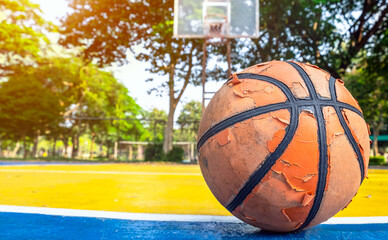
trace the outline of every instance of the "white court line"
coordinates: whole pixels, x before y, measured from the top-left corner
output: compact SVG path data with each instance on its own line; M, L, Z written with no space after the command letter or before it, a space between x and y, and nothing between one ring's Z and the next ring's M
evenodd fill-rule
M83 210L56 208L30 207L18 206L4 205L0 205L0 212L20 213L24 213L39 214L60 216L79 217L109 218L110 219L138 220L149 221L167 221L190 222L241 222L240 220L232 216L222 216L200 215L189 215L167 214L158 214L136 213L117 212L109 211Z
M232 216L222 216L200 215L189 215L167 214L158 214L136 213L117 212L107 211L83 210L56 208L31 207L4 205L0 205L0 212L17 213L24 213L37 214L72 217L85 217L102 218L117 219L130 220L153 221L167 221L190 222L214 222L237 223L241 223L242 221ZM388 223L388 217L384 216L382 217L338 217L329 219L329 220L323 224L369 224Z
M71 170L51 170L31 169L0 169L0 172L6 172L27 173L55 173L76 174L97 174L124 175L162 175L183 176L202 176L202 174L198 173L182 173L160 172L143 172L121 171L93 171Z
M325 222L323 223L326 224L371 224L388 223L388 216L380 216L378 217L338 217L332 218Z

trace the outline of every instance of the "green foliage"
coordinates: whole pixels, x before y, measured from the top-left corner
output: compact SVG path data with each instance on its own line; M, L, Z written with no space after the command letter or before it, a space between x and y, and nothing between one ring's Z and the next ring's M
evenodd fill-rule
M369 163L371 165L383 165L387 162L385 162L385 157L383 156L372 156L371 158L370 156Z
M160 143L150 143L152 144L148 144L145 150L145 160L148 161L165 161L166 157L164 153L163 152L163 145Z
M120 0L113 1L99 0L70 0L70 7L73 11L63 20L61 45L72 47L81 47L84 59L98 62L100 66L114 62L125 63L127 53L131 52L137 60L150 63L149 72L170 76L158 87L150 91L168 92L170 105L164 140L164 151L171 149L173 124L175 109L189 83L199 84L202 65L202 39L175 39L172 35L172 28L174 0L138 0L134 1ZM260 4L260 35L258 39L246 39L232 40L232 69L235 71L260 62L276 59L293 59L314 64L328 71L335 77L343 77L344 73L355 64L364 51L367 56L375 51L377 58L385 53L374 50L387 30L388 5L386 0L347 0L343 1L313 0L262 0ZM222 80L226 78L224 69L215 67L208 72L208 80ZM209 57L215 54L225 56L216 62L226 61L226 48L222 46L208 46ZM139 51L138 46L144 50ZM178 84L181 88L177 89Z
M366 120L370 125L372 129L378 126L380 122L388 120L388 74L382 75L378 75L378 72L369 72L368 67L355 70L347 74L344 79L347 87L358 102L360 106L363 110L363 115Z
M166 121L167 123L167 114L164 110L156 109L158 108L153 108L152 110L148 112L144 112L144 118L148 119L149 120L145 123L148 135L146 136L144 140L151 142L161 142L163 141L163 137Z
M184 155L184 149L182 147L178 146L173 146L172 150L167 153L166 157L166 161L177 162L181 163L183 159Z
M64 102L62 97L66 87L61 82L57 82L47 74L46 65L41 68L37 69L30 67L21 67L16 70L14 75L11 76L8 81L1 84L0 93L0 128L7 137L15 140L19 140L25 137L32 137L38 134L43 134L49 131L53 126L57 126L63 119L61 115L65 110Z
M72 138L76 140L75 150L77 153L79 144L77 140L81 134L86 133L90 134L92 141L90 152L93 153L94 142L109 146L113 146L113 142L121 140L139 140L145 132L141 122L137 119L140 115L142 111L139 105L137 105L133 98L129 96L129 92L122 83L118 82L111 73L99 70L95 65L89 63L82 66L79 70L79 75L81 79L81 86L79 90L79 97L75 104L66 112L70 112L71 120L70 132Z
M87 126L91 133L96 134L97 139L101 140L110 135L113 142L119 139L128 140L137 140L134 138L140 138L143 132L143 128L140 122L136 120L132 120L124 121L119 119L135 119L139 116L141 109L136 103L132 97L130 97L127 88L121 83L117 81L111 73L105 72L100 70L95 66L89 64L83 68L83 77L82 98L79 102L79 107L74 111L73 116L76 117L81 117L85 116L105 118L117 118L119 120L105 121L88 120L88 119L81 121Z
M320 0L262 0L260 4L260 37L256 40L233 40L232 65L235 70L249 66L257 63L274 59L294 59L315 64L330 72L335 77L341 77L347 68L353 64L361 51L365 50L370 51L375 44L375 40L380 38L387 29L387 23L388 5L386 0L375 0L371 1L357 0L336 1ZM179 70L173 75L179 78L190 74L193 82L197 82L200 71L201 46L202 40L172 39L173 0L143 1L134 1L116 0L112 5L109 1L99 0L92 3L88 0L71 1L70 7L74 9L74 13L69 15L63 23L65 37L61 43L70 46L81 46L85 48L84 55L86 59L95 59L102 64L108 64L114 62L125 62L126 50L140 44L148 51L134 51L138 59L150 62L152 66L149 71L155 73L170 74L172 64ZM209 79L218 80L225 79L225 73L216 69L210 69ZM212 46L207 49L213 53L225 55L225 47ZM239 19L238 10L233 19ZM191 67L186 68L190 62L192 57ZM86 39L94 41L82 41Z
M40 54L44 48L49 42L44 33L45 30L53 31L53 26L47 22L39 15L40 13L39 5L31 3L29 0L2 0L0 6L0 77L8 76L13 73L13 68L21 65L32 66L40 59Z
M190 141L195 142L196 140L199 124L202 114L202 105L200 102L196 101L193 100L185 104L178 118L178 119L177 123L180 125L180 129L174 132L176 141Z
M199 101L192 100L184 105L177 122L181 127L182 128L186 128L191 130L195 132L198 131L199 126L199 122L201 118L202 114L202 105Z
M110 64L114 62L125 63L126 61L127 49L133 49L136 58L146 61L151 63L152 67L148 70L153 73L170 74L170 64L178 65L176 69L184 75L188 72L193 72L185 66L201 55L202 41L192 40L176 39L172 38L173 28L173 12L174 0L169 0L137 1L117 0L113 2L102 0L97 0L92 2L88 0L72 0L68 6L74 10L62 23L62 29L63 37L60 42L62 45L72 47L72 46L81 47L85 49L82 53L85 59L97 61L101 65ZM140 44L142 44L146 52L140 52L133 48ZM92 41L82 41L84 40L94 40ZM177 76L181 75L177 71Z
M147 70L151 73L170 76L157 88L151 89L150 92L155 90L160 94L167 91L169 96L170 106L164 139L165 143L165 151L171 148L174 116L175 110L189 82L199 82L201 71L202 44L204 40L194 39L177 39L172 37L173 29L173 0L154 0L136 1L118 0L113 2L102 0L96 0L92 2L88 0L72 0L69 5L74 11L63 21L62 28L63 37L60 42L63 46L72 47L80 47L84 49L82 56L89 61L95 61L102 65L110 64L114 62L125 63L127 53L131 50L137 60L150 63L151 67ZM139 44L143 47L144 51L138 51ZM179 90L177 86L179 81L183 82Z
M145 150L145 160L148 161L163 161L178 162L182 162L184 155L184 149L181 147L177 146L173 146L172 150L170 151L166 154L163 152L163 145L160 143L150 143L152 144L148 144Z
M136 120L142 110L130 96L128 90L109 73L100 70L92 64L86 64L77 58L66 58L54 57L42 59L37 68L22 65L14 69L14 73L4 82L0 86L0 129L2 139L10 139L17 141L24 139L30 141L37 136L46 136L50 139L61 139L67 147L69 137L73 139L73 147L78 148L77 139L84 133L90 133L93 142L102 143L111 143L118 140L137 140L145 131L140 121ZM110 118L113 120L100 120L94 118ZM125 121L118 119L130 119ZM93 117L84 119L82 117Z
M377 38L374 46L371 52L365 52L362 60L360 60L356 68L345 75L345 79L346 85L356 99L357 99L360 106L363 110L363 114L366 121L370 126L374 138L372 146L374 156L378 154L378 137L383 126L384 122L388 122L388 29L385 33Z
M380 38L387 29L388 4L386 0L375 0L371 1L357 0L335 1L273 0L260 1L260 39L237 41L232 54L233 66L247 67L260 62L276 59L293 59L314 64L328 71L335 77L342 77L347 69L352 66L362 51L370 52L373 47L379 44L375 40Z
M10 139L14 141L25 140L24 148L34 139L34 151L36 151L37 143L37 136L42 136L55 141L60 139L67 148L70 137L72 139L73 153L78 151L79 139L82 134L90 134L92 143L104 143L108 145L115 141L122 140L139 140L147 133L138 119L143 110L136 103L122 83L118 82L111 73L103 71L93 64L68 54L64 57L45 57L51 55L51 46L45 34L55 31L55 27L40 16L39 6L30 2L30 0L3 0L0 5L0 113L0 136L2 141ZM103 120L96 118L107 118Z

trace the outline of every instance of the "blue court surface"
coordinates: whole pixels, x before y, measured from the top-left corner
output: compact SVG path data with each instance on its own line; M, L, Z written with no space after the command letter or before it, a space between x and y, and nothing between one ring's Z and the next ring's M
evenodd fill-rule
M205 239L388 239L388 217L333 218L324 224L299 232L284 234L266 232L250 226L232 217L189 215L148 214L97 211L28 207L21 207L0 205L0 239L76 239L80 240L89 239Z

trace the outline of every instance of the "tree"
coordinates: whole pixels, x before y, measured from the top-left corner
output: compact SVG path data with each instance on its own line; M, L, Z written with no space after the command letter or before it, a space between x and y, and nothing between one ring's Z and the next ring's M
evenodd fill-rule
M233 65L239 65L245 67L261 62L276 59L294 59L315 64L328 71L336 78L343 76L346 70L355 63L361 52L371 50L375 44L375 40L384 34L388 26L387 16L388 12L388 0L354 0L338 1L316 0L299 1L287 0L267 0L261 2L260 12L261 32L258 40L247 41L238 41L233 55Z
M173 27L173 0L135 1L118 0L111 2L100 0L92 1L87 0L71 1L70 6L74 11L63 20L62 32L65 36L60 43L66 46L81 47L85 50L82 53L84 58L90 61L95 60L101 65L110 64L114 62L124 63L129 48L138 60L151 63L150 72L168 76L167 81L161 84L162 89L166 89L169 96L169 112L164 137L163 150L167 152L172 149L172 135L175 110L188 84L199 79L201 66L202 40L173 39L172 35ZM144 51L136 51L133 46L143 46Z
M43 32L46 30L53 30L53 26L45 21L39 14L40 12L39 5L31 3L29 0L2 0L0 3L0 77L6 77L13 73L13 67L23 65L30 66L34 65L39 58L42 50L49 42Z
M158 109L154 107L151 111L147 112L144 114L146 119L147 119L147 123L145 123L149 126L147 127L148 135L145 140L157 143L161 143L163 141L163 137L165 126L166 121L167 123L167 113L163 110Z
M1 84L0 93L0 127L7 137L16 141L23 140L24 146L24 158L27 155L26 146L28 140L34 140L33 157L36 153L37 140L35 140L39 135L44 133L50 129L52 125L57 125L62 120L60 113L64 111L64 108L61 104L60 99L58 99L55 92L51 91L49 82L38 73L40 72L31 67L22 67L14 71L16 74L10 77L8 81Z
M383 76L379 76L376 74L370 74L364 69L360 69L358 70L354 70L350 73L346 75L345 79L346 85L352 93L352 94L357 100L363 110L363 114L366 121L369 125L371 129L372 133L374 137L372 144L373 155L378 155L378 138L380 130L385 122L388 120L388 98L387 94L388 90L388 86L387 75Z
M92 144L90 154L91 158L93 155L93 146L95 138L100 142L105 141L109 145L120 140L138 140L144 133L144 129L140 121L136 120L140 116L142 109L129 94L128 89L121 83L117 81L111 73L101 72L101 79L98 81L94 81L93 85L97 89L90 91L90 95L85 99L88 106L84 114L88 116L95 116L116 119L111 121L96 121L92 120L87 122L92 138ZM91 102L98 102L98 104L94 104ZM92 109L98 106L100 106L96 109Z
M1 84L0 93L1 91L0 101L2 105L0 108L0 126L6 135L5 138L10 138L16 141L25 140L34 142L33 153L32 155L35 156L38 144L37 140L40 135L45 135L56 142L57 138L62 138L67 147L67 139L65 140L69 133L66 126L64 117L69 109L75 104L80 94L81 82L78 74L78 70L80 63L80 59L74 58L54 57L42 58L36 63L39 67L33 67L21 65L13 67L13 74L8 76L8 80Z
M176 39L172 38L173 16L173 0L136 1L118 0L112 2L101 0L72 0L70 6L74 11L63 20L63 33L65 37L60 41L63 45L83 48L82 54L84 58L90 61L94 60L102 65L114 62L124 63L129 48L137 59L151 63L150 72L168 76L168 80L161 85L167 89L169 97L169 110L164 139L164 152L170 150L172 146L172 134L175 109L189 83L198 81L200 77L202 50L202 40ZM303 61L315 64L327 70L335 77L341 77L363 50L369 51L375 39L379 37L387 28L387 19L388 5L386 0L354 0L338 1L316 0L263 0L261 4L260 20L261 24L261 34L257 40L239 40L232 41L232 65L235 70L275 58L286 59L294 58ZM213 71L209 74L211 79L222 79L219 71ZM211 47L212 51L223 53L222 49L218 47ZM137 52L134 46L142 46L143 50Z
M78 156L79 144L79 138L82 133L90 132L91 140L90 156L93 157L93 149L95 141L100 142L105 142L109 149L110 144L123 138L127 140L132 140L133 136L141 136L143 129L139 121L123 121L127 118L133 119L139 116L141 109L136 103L133 98L129 96L128 90L122 83L118 82L111 73L100 70L96 65L90 64L81 64L81 70L78 71L81 84L76 95L73 99L73 103L66 112L65 117L69 117L71 121L70 128L72 127L73 157ZM111 119L111 121L103 119Z
M202 112L201 107L202 109L202 105L200 102L196 101L193 100L185 104L178 118L177 122L180 126L180 130L178 130L177 134L179 134L176 138L180 141L196 141L198 129L199 129L199 123L201 118Z
M378 155L378 137L383 124L388 121L388 31L387 29L384 35L376 39L376 43L372 51L359 63L358 68L347 74L345 79L347 86L359 103L363 110L364 116L371 129L374 136L372 147L374 155Z
M79 145L79 138L82 133L90 132L92 140L91 153L93 153L93 145L95 141L116 141L120 139L133 140L134 136L142 136L143 128L139 121L123 121L119 120L105 121L90 119L82 119L82 117L108 118L121 119L129 118L133 119L139 116L141 109L129 95L128 91L123 84L117 81L112 74L101 70L92 64L84 64L81 59L74 57L53 57L40 59L37 68L23 65L14 68L13 74L9 76L7 81L0 84L0 129L3 134L2 138L17 141L23 140L25 150L28 143L33 141L33 157L36 153L38 136L45 136L54 141L54 149L56 140L61 138L67 148L69 138L72 137L73 149L73 157L77 156Z

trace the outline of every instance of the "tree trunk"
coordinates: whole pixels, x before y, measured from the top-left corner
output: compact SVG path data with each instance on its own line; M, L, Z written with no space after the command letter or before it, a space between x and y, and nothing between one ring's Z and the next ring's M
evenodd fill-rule
M373 130L373 134L374 138L372 143L373 155L374 156L375 156L379 155L378 148L378 137L381 129L383 125L383 121L380 121L377 125Z
M167 122L165 128L163 144L163 152L166 153L167 153L172 150L173 134L174 115L175 111L175 107L171 106L172 105L170 102L170 105L168 117Z
M37 157L37 151L39 140L39 135L36 135L34 138L33 147L32 156L33 158Z
M75 137L73 136L71 137L72 147L71 158L74 158L75 156L75 150L76 146L75 141Z
M128 155L128 159L130 162L133 158L133 149L132 144L129 144L129 150L128 148L129 152Z
M111 142L107 141L107 151L106 156L109 161L109 159L110 155L109 157L110 147L110 143Z
M91 159L93 158L93 154L95 139L96 134L93 132L92 131L91 144L90 150L90 154L89 158Z
M16 145L11 154L11 157L15 157L20 147L20 143L18 142L17 141Z
M99 156L102 156L103 149L103 145L101 141L99 144Z
M78 135L74 136L72 136L72 156L70 157L75 158L78 156L79 139Z
M138 146L137 153L138 151L137 158L139 160L144 160L144 152L143 145L139 144Z
M68 155L68 138L66 137L67 138L63 138L62 141L64 145L64 154L63 154L66 159Z
M174 87L174 80L175 66L173 65L172 64L171 69L169 76L169 80L168 84L169 88L169 112L167 122L165 127L163 143L163 151L166 155L169 151L173 150L172 149L173 133L174 115L176 107L176 100L174 94L175 94Z
M118 141L115 141L114 148L114 160L117 160L118 158Z
M53 146L53 150L52 157L55 158L56 156L56 147L57 137L54 138Z
M184 83L177 97L175 97L174 81L175 71L175 64L171 64L170 67L169 80L168 84L169 90L169 112L164 134L163 147L163 151L165 154L172 150L173 136L173 132L174 116L176 108L189 82L190 77L192 72L193 62L193 53L194 49L192 47L189 57L189 61L187 65L188 69L184 78Z
M26 141L26 136L23 136L23 158L26 159L27 157L27 147L26 144L27 146Z
M77 135L76 146L77 144L76 149L76 153L75 157L78 158L79 158L81 153L80 152L80 135L79 134Z
M77 128L76 137L76 151L74 152L74 156L75 158L79 158L80 156L80 143L81 127L81 122L82 121L78 120Z

